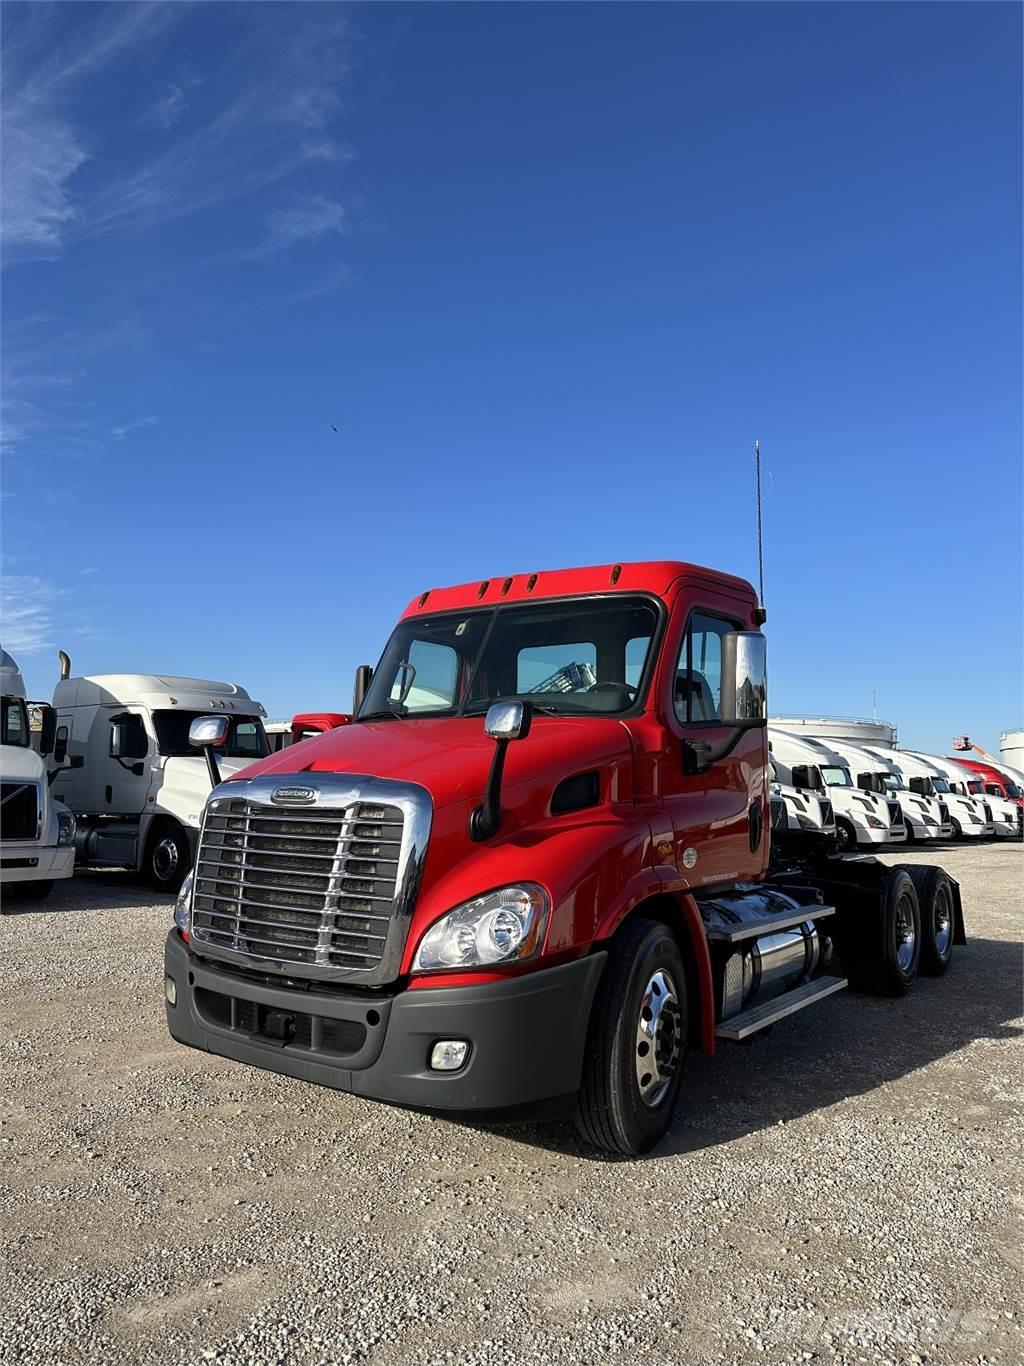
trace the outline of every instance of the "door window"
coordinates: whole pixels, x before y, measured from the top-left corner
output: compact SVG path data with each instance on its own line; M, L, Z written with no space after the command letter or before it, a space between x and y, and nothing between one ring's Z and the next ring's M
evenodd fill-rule
M678 662L673 692L675 713L683 724L719 724L721 712L722 635L738 628L725 620L700 613L693 613L688 623Z

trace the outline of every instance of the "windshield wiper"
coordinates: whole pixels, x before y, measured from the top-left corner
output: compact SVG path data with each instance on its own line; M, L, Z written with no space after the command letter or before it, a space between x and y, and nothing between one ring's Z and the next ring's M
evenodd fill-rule
M403 719L405 713L389 709L376 711L358 715L356 719L357 723L368 721L375 721L387 719Z

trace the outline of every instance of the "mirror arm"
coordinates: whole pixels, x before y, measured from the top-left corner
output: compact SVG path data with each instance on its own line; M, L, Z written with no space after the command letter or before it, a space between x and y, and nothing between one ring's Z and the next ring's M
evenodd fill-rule
M211 788L217 787L221 781L221 776L216 756L212 746L206 745L204 749L211 784Z
M495 748L492 758L482 804L471 813L469 825L470 838L475 842L481 842L493 836L500 827L502 818L501 803L501 789L506 750L509 743L508 739L495 740Z
M723 741L714 747L702 741L687 739L683 739L683 763L684 773L688 776L694 776L704 773L716 763L730 754L744 733L756 726L747 724L733 727Z

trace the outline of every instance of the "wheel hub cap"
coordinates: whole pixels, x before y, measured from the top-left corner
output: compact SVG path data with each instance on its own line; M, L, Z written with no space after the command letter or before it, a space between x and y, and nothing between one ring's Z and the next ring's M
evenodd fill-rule
M942 886L936 895L934 913L934 933L935 949L940 957L945 957L950 945L952 933L952 911L949 892L946 887Z
M156 873L162 879L167 879L175 873L180 859L176 842L170 838L161 839L155 848L153 862Z
M642 1101L649 1107L654 1107L664 1098L678 1065L682 1046L682 1024L679 1003L674 982L670 973L660 968L650 977L643 995L636 1034L635 1056L637 1084Z
M905 972L909 970L914 958L916 939L912 910L907 898L901 898L897 906L896 921L897 962L901 971Z

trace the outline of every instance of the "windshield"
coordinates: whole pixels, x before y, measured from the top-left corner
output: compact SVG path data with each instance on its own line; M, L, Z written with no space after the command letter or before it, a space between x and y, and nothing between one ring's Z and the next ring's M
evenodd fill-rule
M28 748L30 744L29 724L26 703L22 698L7 696L2 699L2 712L0 716L2 723L2 734L0 740L1 744Z
M967 781L966 784L967 791L972 795L983 795L985 790L984 785L981 779Z
M936 776L930 780L933 788L936 793L943 793L948 794L951 790L949 785L946 779L942 777Z
M1024 795L1020 786L1011 780L1005 778L1004 783L1007 796L1013 799L1019 799Z
M571 600L502 607L403 620L391 635L357 718L402 717L480 715L497 699L529 699L540 709L560 714L617 714L629 710L638 698L659 616L657 606L645 599L614 596L598 600Z
M200 751L189 743L189 728L192 720L208 713L182 710L154 710L153 717L160 754L167 756L199 755ZM227 743L216 752L224 756L254 760L271 753L261 718L239 715L229 717L230 725Z
M849 770L840 767L822 766L821 773L826 785L830 787L849 787L853 786Z

